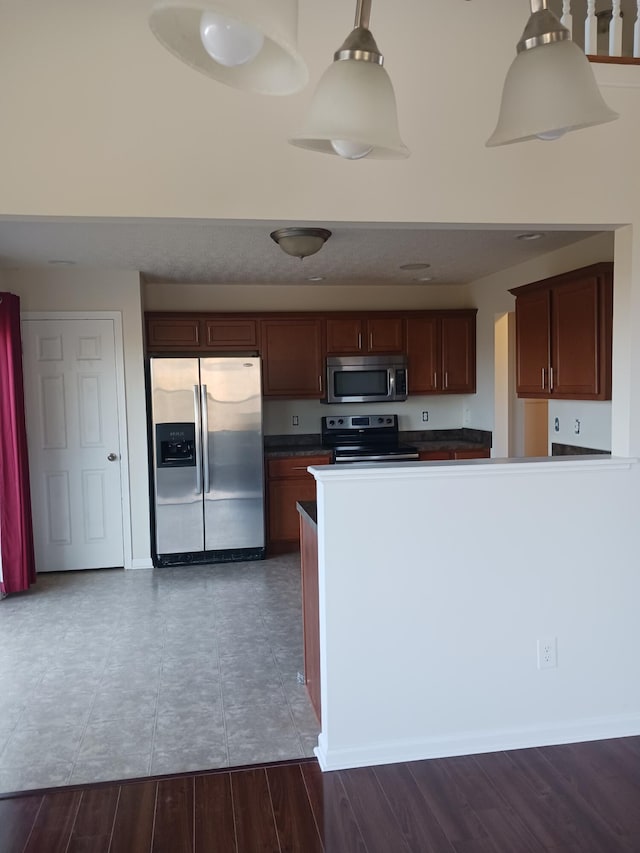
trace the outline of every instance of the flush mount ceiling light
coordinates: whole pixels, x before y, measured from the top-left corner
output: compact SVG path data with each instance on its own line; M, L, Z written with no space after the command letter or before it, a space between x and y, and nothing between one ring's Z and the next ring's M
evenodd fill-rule
M619 116L607 106L600 93L591 66L584 53L570 38L570 33L547 7L547 0L531 0L531 15L517 47L517 55L508 72L505 82L497 127L485 145L491 147L535 139L551 140L558 138L567 132L616 120Z
M306 123L300 132L289 140L292 145L353 160L368 157L374 159L397 159L409 157L409 152L399 135L395 94L389 77L383 66L383 58L369 29L371 0L357 0L354 29L334 55L334 61L325 72L318 84Z
M285 95L300 91L308 81L307 66L297 50L297 0L160 0L153 6L149 20L150 28L156 37L170 52L193 68L225 84L242 90L271 95Z
M322 228L304 227L288 227L273 231L270 235L283 251L292 256L302 259L318 252L331 235L331 231Z

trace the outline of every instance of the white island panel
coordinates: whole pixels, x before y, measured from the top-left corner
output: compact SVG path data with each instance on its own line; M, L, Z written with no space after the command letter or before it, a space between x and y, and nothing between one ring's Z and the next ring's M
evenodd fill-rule
M638 555L640 468L636 460L599 457L540 460L482 460L467 462L328 466L310 469L318 484L318 512L322 719L318 756L324 770L640 733L640 618L640 562ZM537 641L557 637L557 668L538 669Z

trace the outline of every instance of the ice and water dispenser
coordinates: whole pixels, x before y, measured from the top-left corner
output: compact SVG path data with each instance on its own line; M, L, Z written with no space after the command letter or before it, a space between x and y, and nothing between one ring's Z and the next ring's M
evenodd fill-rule
M156 447L157 455L156 464L158 469L186 467L196 467L195 423L186 423L164 423L156 424Z

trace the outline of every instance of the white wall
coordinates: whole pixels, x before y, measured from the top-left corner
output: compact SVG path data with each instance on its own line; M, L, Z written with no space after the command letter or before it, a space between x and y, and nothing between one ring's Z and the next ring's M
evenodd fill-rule
M133 565L149 565L150 555L149 489L148 483L146 413L143 350L143 330L139 275L131 272L87 270L73 267L47 270L6 271L4 282L6 289L17 294L21 301L21 311L119 311L122 316L124 355L127 431L128 443Z
M418 285L369 286L364 282L359 285L334 283L330 285L235 285L147 283L144 287L144 306L146 311L220 311L224 312L295 311L325 311L408 310L473 307L468 288L464 286Z
M391 403L365 404L326 405L314 400L294 400L288 401L264 400L264 430L266 435L320 433L321 417L339 414L383 414L390 413L399 415L399 427L401 431L410 430L456 429L462 427L464 409L471 395L454 395L450 396L411 396L407 401ZM297 427L292 426L292 418L295 414L300 421ZM422 411L428 412L428 421L424 422L422 418Z
M637 570L637 496L640 485L640 464L604 457L593 462L562 459L505 464L493 459L464 463L412 463L401 466L328 466L310 469L318 482L318 502L322 723L318 756L324 769L330 769L617 736L640 734L640 681L635 677L640 631L637 608L640 592L640 574ZM537 639L557 638L557 669L537 669Z
M551 453L551 444L555 442L600 450L611 451L611 403L594 401L549 401L548 418L549 453ZM558 431L555 428L556 417L558 421ZM575 421L580 421L578 426Z

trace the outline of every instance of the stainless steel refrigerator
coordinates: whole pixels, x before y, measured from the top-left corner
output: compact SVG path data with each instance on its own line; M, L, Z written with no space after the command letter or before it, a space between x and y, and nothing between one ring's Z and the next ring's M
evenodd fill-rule
M255 357L177 358L156 357L150 360L150 394L153 452L155 562L158 566L264 558L265 552L263 452L260 359Z

